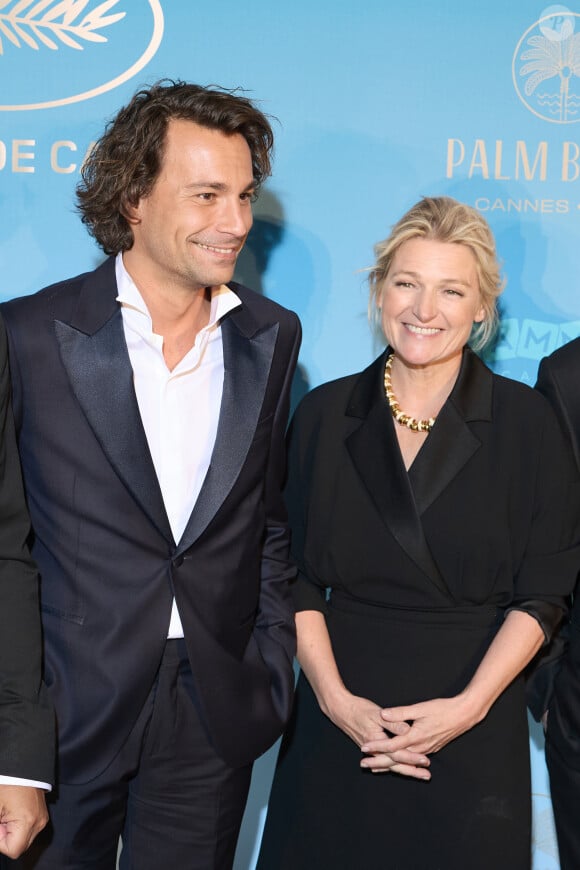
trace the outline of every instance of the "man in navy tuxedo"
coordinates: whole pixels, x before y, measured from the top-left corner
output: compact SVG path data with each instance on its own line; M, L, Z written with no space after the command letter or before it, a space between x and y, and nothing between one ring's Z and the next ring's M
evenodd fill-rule
M231 281L237 257L251 228L253 198L269 172L272 132L266 117L244 96L180 82L162 82L136 94L109 125L87 160L77 193L82 219L109 258L98 269L4 305L11 357L15 417L24 478L34 533L34 556L40 568L46 681L56 708L58 728L58 788L50 806L51 824L22 861L22 868L115 868L118 837L122 837L121 868L231 868L253 761L277 739L289 715L293 691L294 626L288 586L293 575L281 489L284 471L283 439L301 331L295 314Z
M0 867L6 866L4 857L17 858L27 847L48 820L44 794L53 780L54 748L54 717L41 682L41 643L38 601L38 576L27 547L29 523L24 497L10 404L10 383L5 329L0 319Z

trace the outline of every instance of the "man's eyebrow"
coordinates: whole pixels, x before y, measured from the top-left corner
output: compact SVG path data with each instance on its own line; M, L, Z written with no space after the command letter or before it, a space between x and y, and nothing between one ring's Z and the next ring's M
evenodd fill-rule
M184 190L206 189L208 188L213 190L222 191L227 190L228 186L225 183L212 181L200 181L196 182L192 182L184 186ZM253 190L256 186L256 182L252 179L243 190L246 191Z
M187 189L192 189L209 188L217 190L225 190L226 186L224 183L207 181L201 181L199 182L192 182L184 186L186 190Z

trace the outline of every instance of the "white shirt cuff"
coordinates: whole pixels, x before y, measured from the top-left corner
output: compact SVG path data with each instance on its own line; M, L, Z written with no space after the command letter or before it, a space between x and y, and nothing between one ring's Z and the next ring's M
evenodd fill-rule
M11 785L31 787L42 789L48 792L52 791L52 786L48 783L32 780L9 776L0 775L0 785Z

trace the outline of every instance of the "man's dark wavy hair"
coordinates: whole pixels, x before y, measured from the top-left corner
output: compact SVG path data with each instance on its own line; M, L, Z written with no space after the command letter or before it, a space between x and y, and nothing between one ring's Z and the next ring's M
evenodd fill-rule
M121 109L92 149L81 170L82 179L77 186L77 206L84 224L106 254L116 254L133 246L133 234L125 215L129 206L137 206L140 199L150 193L160 171L169 119L180 119L194 122L204 127L220 131L227 135L241 134L250 147L254 179L257 188L271 174L271 154L273 146L273 133L267 117L249 100L236 92L214 87L208 88L180 81L162 80L148 88L138 91L127 106Z

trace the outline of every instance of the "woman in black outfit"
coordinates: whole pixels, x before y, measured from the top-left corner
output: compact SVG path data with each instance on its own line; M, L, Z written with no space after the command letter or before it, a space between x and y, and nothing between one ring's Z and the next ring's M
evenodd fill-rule
M502 289L492 233L480 213L447 197L422 199L394 227L390 237L376 247L376 264L370 274L371 300L389 347L366 371L320 386L306 397L295 415L290 438L288 504L299 578L295 588L300 676L293 719L285 736L274 781L258 867L265 870L524 870L530 867L531 813L528 734L522 671L558 627L580 563L577 526L580 515L577 476L570 454L547 402L529 387L493 374L468 346L480 348L495 330L497 298Z

